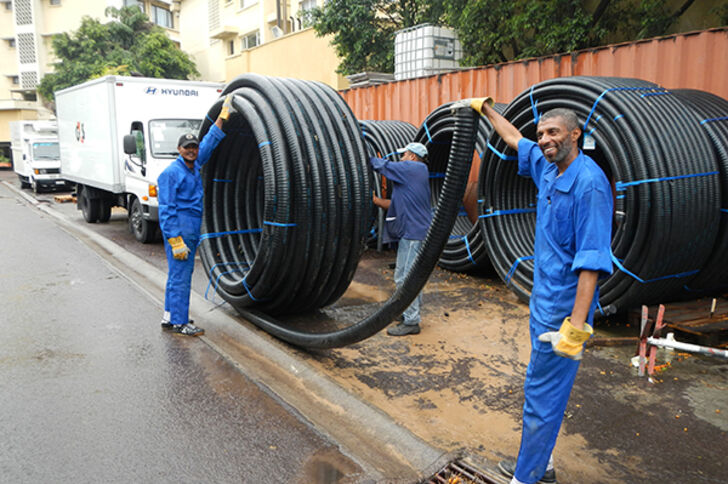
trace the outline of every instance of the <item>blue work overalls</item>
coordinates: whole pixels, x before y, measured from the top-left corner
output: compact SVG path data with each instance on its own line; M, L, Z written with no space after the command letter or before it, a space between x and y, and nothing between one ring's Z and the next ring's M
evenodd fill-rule
M518 144L519 175L532 178L538 189L536 233L534 257L535 264L534 281L530 302L530 335L532 350L524 387L523 429L515 476L517 480L527 484L539 481L545 472L555 443L580 361L558 356L553 351L551 343L538 341L538 335L550 331L558 331L565 317L571 314L575 298L579 272L584 269L609 274L613 271L610 252L613 205L611 187L604 174L595 162L580 151L577 157L559 177L556 165L548 162L537 144L524 138ZM598 297L597 289L586 321L591 324Z
M194 168L190 170L181 155L163 171L158 178L159 213L160 225L163 235L168 265L168 275L165 293L165 312L170 312L170 322L174 325L188 324L189 301L196 249L199 242L203 202L203 190L200 169L209 159L212 152L225 135L214 123L200 143L198 157L195 161ZM167 239L181 235L190 252L186 260L179 260L174 258Z

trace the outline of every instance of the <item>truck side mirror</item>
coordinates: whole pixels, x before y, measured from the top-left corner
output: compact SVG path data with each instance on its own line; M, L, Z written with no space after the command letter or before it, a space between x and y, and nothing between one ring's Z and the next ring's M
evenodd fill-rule
M137 146L136 139L134 135L125 135L123 138L123 148L125 153L129 155L135 155L137 152Z

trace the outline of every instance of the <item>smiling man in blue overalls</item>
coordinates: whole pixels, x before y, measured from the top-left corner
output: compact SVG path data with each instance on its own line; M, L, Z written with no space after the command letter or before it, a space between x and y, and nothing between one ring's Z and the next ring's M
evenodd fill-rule
M532 350L525 380L522 439L517 461L506 460L499 463L500 470L512 478L511 484L556 483L552 453L581 358L584 343L592 333L591 323L598 298L597 281L600 275L610 274L612 270L610 251L613 202L610 184L600 167L579 149L578 142L581 132L576 114L569 109L554 109L542 115L537 124L538 143L525 139L514 126L492 108L492 98L481 98L468 101L471 107L488 118L496 131L507 144L518 152L518 174L533 179L538 191L536 230L534 283L530 300L530 331Z
M165 248L168 264L168 276L165 293L165 312L161 324L163 329L187 336L199 336L204 334L204 330L192 324L189 318L189 302L195 254L199 240L203 205L203 190L200 169L209 159L213 151L226 134L221 130L223 122L230 116L232 95L228 95L217 119L200 143L196 135L190 133L182 135L178 141L179 156L158 176L160 225L165 241Z

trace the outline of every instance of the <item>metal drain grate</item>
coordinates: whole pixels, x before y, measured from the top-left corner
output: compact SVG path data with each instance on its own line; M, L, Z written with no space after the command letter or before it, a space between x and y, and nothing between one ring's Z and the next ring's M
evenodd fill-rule
M499 475L493 474L491 472L477 469L470 464L459 459L448 464L432 477L422 482L421 484L501 484L510 482Z

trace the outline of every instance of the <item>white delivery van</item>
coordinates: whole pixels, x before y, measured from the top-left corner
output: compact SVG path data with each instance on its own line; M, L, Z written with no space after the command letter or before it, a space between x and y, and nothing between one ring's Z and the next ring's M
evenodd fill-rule
M106 76L55 92L61 156L61 173L64 178L77 184L77 206L83 213L84 219L89 223L109 221L112 206L124 206L128 211L130 230L140 242L146 243L155 239L158 229L157 177L178 156L177 141L182 134L191 132L197 135L202 120L222 91L222 84L215 83L135 77ZM124 153L124 136L131 136L127 143L136 141L136 154Z
M62 179L60 173L61 163L60 161L57 122L48 120L38 120L36 121L18 121L10 122L11 142L11 149L14 169L20 180L22 189L32 187L36 193L44 189L68 188L67 180Z

